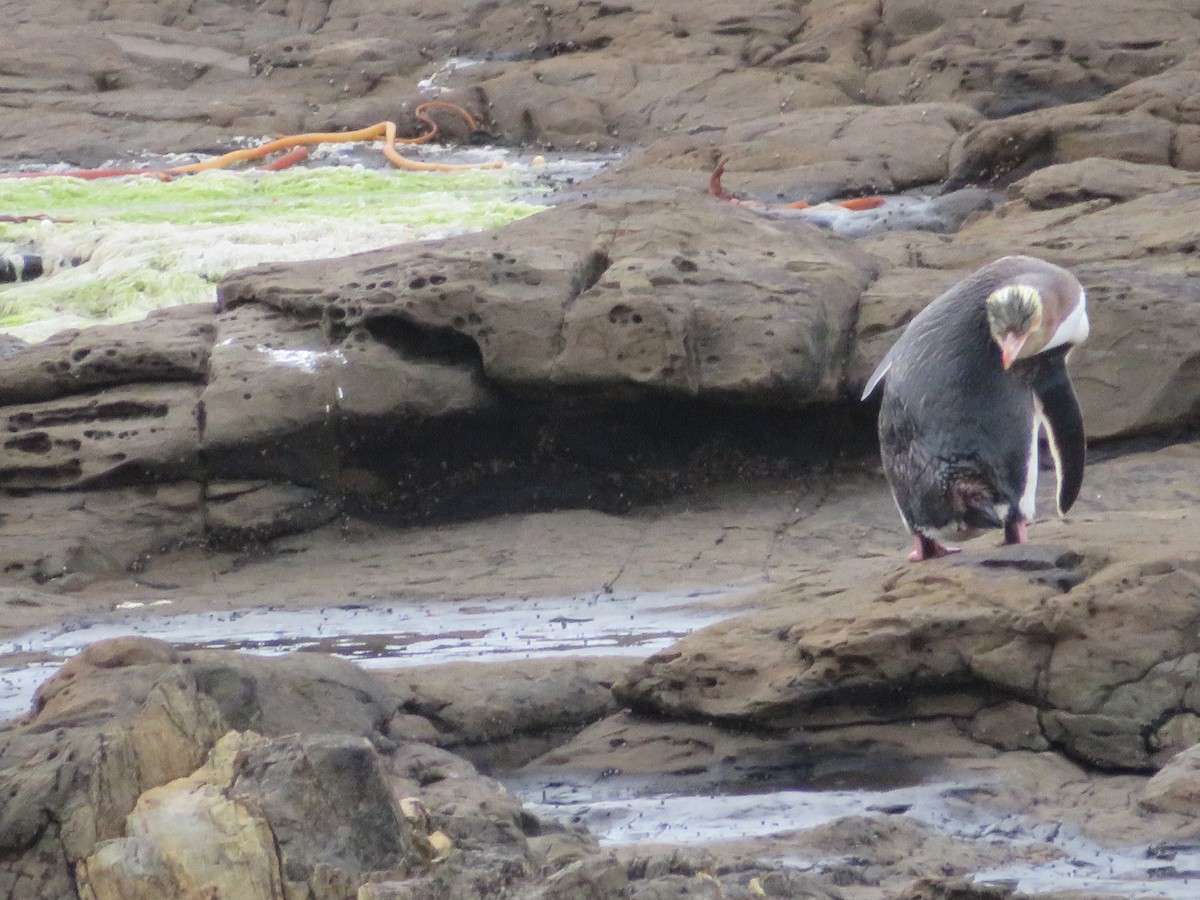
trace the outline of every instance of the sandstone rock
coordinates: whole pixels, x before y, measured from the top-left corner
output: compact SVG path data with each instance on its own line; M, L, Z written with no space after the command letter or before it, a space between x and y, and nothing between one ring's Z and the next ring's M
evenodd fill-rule
M110 90L134 88L145 81L137 66L132 64L109 37L91 27L52 27L31 23L24 23L6 30L0 38L0 50L9 61L4 72L5 91L27 91L39 93L50 91L89 93ZM48 58L40 48L56 40L64 41L78 50L78 54L59 54Z
M1051 164L1072 162L1095 156L1194 170L1200 160L1187 148L1200 121L1190 99L1200 78L1200 57L1193 53L1176 67L1139 80L1100 99L1041 110L994 121L981 122L957 143L950 157L951 184L993 180L1014 171L1027 175L1031 169Z
M141 639L125 639L93 647L62 669L40 692L31 722L5 728L0 734L0 784L7 799L0 816L0 860L7 875L26 885L15 897L75 897L68 866L94 852L97 842L120 835L123 820L144 788L194 771L224 729L217 706L191 684L156 678L174 665L178 657L168 645Z
M326 346L320 335L268 310L254 310L223 317L219 343L214 349L209 376L199 399L201 414L199 437L218 477L271 477L279 474L305 485L324 488L333 485L337 474L335 432L336 383L331 371L342 364L336 353Z
M1011 186L1009 197L1026 202L1031 209L1051 209L1099 199L1120 203L1147 195L1171 191L1177 188L1193 188L1200 185L1200 175L1168 166L1132 163L1100 157L1091 157L1075 162L1052 166L1039 170Z
M284 896L277 849L269 823L250 807L227 793L235 779L235 756L267 741L254 733L231 732L217 743L205 765L190 775L143 792L127 821L125 836L101 842L93 855L81 861L75 870L81 895L98 900L174 897L210 893L220 896L237 896L252 900L272 900Z
M411 73L424 66L425 60L418 48L407 42L388 37L330 38L324 36L293 34L277 38L253 49L248 58L249 74L256 76L270 75L275 69L315 69L338 80L338 87L347 83L343 78L362 79L365 83L358 87L354 94L365 93L386 76ZM308 80L313 80L311 74L306 73Z
M1174 756L1147 782L1139 802L1144 809L1157 812L1175 812L1190 816L1194 814L1200 799L1200 782L1197 777L1200 770L1200 745L1194 745Z
M923 878L911 884L895 897L895 900L1021 900L1028 895L1006 886L980 884L966 878L959 877L947 879L931 878Z
M487 107L490 126L523 142L568 148L623 146L632 141L652 140L658 135L728 127L778 116L779 112L844 103L847 96L833 87L820 86L763 70L736 70L726 61L700 60L668 63L602 54L578 54L535 62L521 67L506 66L486 79L474 70L466 70L469 80L448 97L481 98Z
M199 392L193 387L163 384L148 386L119 385L100 395L76 395L58 400L5 407L6 431L10 434L0 450L0 477L11 490L105 487L155 474L172 481L196 474L198 445L194 411Z
M451 758L439 760L461 782L446 792L453 800L449 814L463 832L460 847L436 826L448 816L444 801L431 810L416 796L400 796L423 786L401 773L400 759L429 778L432 774L420 748L400 749L382 757L366 739L343 734L289 736L267 739L251 732L230 732L215 745L206 764L192 775L144 792L127 820L126 837L104 842L79 866L81 891L96 898L201 896L213 891L263 900L300 896L331 900L355 896L424 896L421 883L438 882L458 896L488 896L484 893L459 893L471 880L501 885L524 873L522 837L506 857L503 846L491 846L488 838L471 844L472 818L497 817L499 811L476 808L467 785L475 777L469 766ZM478 864L481 853L493 864L503 861L509 870L497 879ZM484 794L505 807L504 799L486 788ZM426 873L441 869L432 879Z
M728 15L689 3L669 6L547 4L535 12L514 1L431 12L412 2L380 11L365 4L267 3L250 10L207 1L189 9L154 3L123 3L103 10L104 29L89 28L90 7L45 10L37 22L17 21L10 32L14 55L26 63L9 76L13 103L3 112L13 156L57 155L96 162L133 148L202 149L237 134L292 131L342 120L343 127L363 127L387 107L369 99L382 92L393 96L390 118L422 97L415 84L422 75L447 98L465 100L510 139L646 144L676 129L770 118L779 112L855 102L894 106L923 101L964 101L994 117L1095 98L1172 67L1196 48L1187 6L1167 1L1133 13L1117 5L1089 6L1085 16L1071 2L991 9L984 15L955 1L932 5L816 2L799 12L761 0ZM58 38L66 27L94 49L91 68L72 66L31 49ZM491 60L447 74L442 70L451 55ZM373 106L369 120L346 121L347 109ZM1126 35L1121 41L1097 42L1095 33ZM141 125L113 117L140 112ZM40 130L56 116L53 140Z
M0 395L5 411L7 437L0 452L0 477L9 488L60 489L112 484L149 475L168 481L195 475L198 464L198 439L195 406L208 366L209 349L214 334L210 309L193 306L167 311L137 323L69 332L0 359L5 386Z
M68 872L74 865L92 898L184 896L215 889L252 897L288 898L298 891L322 900L352 896L365 881L423 880L434 863L440 867L432 882L455 896L493 896L530 875L532 856L526 832L548 835L562 830L526 814L520 802L459 757L422 743L395 744L381 732L397 701L379 682L348 662L312 653L276 660L221 651L183 651L147 638L121 638L90 645L39 690L34 710L26 720L0 726L0 786L8 799L0 815L0 884L16 884L13 900L75 897ZM594 852L594 841L578 836L580 852ZM246 733L217 741L230 728Z
M0 550L0 568L14 579L33 582L54 593L77 593L100 579L137 579L150 557L165 551L207 544L214 547L250 548L284 535L306 531L329 522L341 513L341 506L325 494L293 484L265 481L211 481L186 481L5 497L5 516L0 521L0 533L5 537Z
M932 103L890 107L831 105L742 122L717 123L682 136L657 141L587 184L592 190L617 189L623 184L668 184L700 191L719 159L729 159L724 187L735 195L766 202L817 201L866 193L888 193L940 182L949 174L947 158L953 145L979 121L979 115L967 106L950 103Z
M220 286L222 308L236 312L250 303L280 310L293 317L320 318L335 336L363 327L410 358L422 355L477 368L488 383L524 392L544 387L615 391L654 389L677 393L753 397L784 387L796 402L835 397L841 368L837 351L847 332L858 292L870 276L868 262L839 240L807 228L784 228L694 194L665 209L660 202L600 202L551 210L496 232L456 239L451 248L434 244L362 255L324 265L315 290L313 266L262 266L230 277ZM754 247L755 259L730 264L728 245Z
M427 740L465 756L484 770L511 769L560 742L578 730L615 710L610 686L632 663L621 656L564 660L549 659L510 663L465 663L408 667L377 674L396 696L398 708L405 711L388 724L388 733L404 734L422 722L436 726Z
M31 581L55 592L76 591L96 578L125 577L138 566L145 555L178 545L197 542L204 537L201 489L194 481L77 492L54 492L5 497L5 515L0 525L4 540L0 546L0 567L13 578Z
M30 719L0 728L0 782L7 800L0 814L0 867L11 876L28 880L29 892L16 897L68 897L67 866L92 854L100 841L121 836L123 820L144 790L194 772L217 739L231 727L256 727L271 733L350 728L354 734L376 733L384 694L350 664L320 657L278 662L205 652L183 655L162 642L139 638L122 638L93 645L66 665L39 690Z
M1168 3L1135 9L1115 6L1101 8L1083 3L998 4L982 10L949 0L936 3L901 2L887 4L871 37L873 70L866 78L867 95L875 102L890 103L951 99L968 101L992 118L1094 98L1143 76L1156 75L1196 48L1194 37L1186 22L1189 13L1181 5ZM1097 35L1121 35L1118 41L1098 40Z
M210 349L216 333L210 305L191 304L154 312L141 322L95 326L84 331L65 331L40 343L0 356L3 385L0 389L0 403L7 405L43 402L117 385L170 382L201 383L206 378Z
M325 494L293 484L256 481L252 482L211 482L205 485L203 529L206 542L211 546L239 548L264 544L281 536L309 531L333 520L341 511L340 505Z
M1194 711L1188 681L1200 658L1189 631L1190 608L1200 590L1186 525L1173 527L1175 544L1146 558L1121 562L1122 549L1092 540L1086 555L1045 545L994 553L932 569L911 568L838 599L836 613L816 599L712 626L681 640L671 651L656 655L614 688L620 700L640 709L681 717L711 717L720 721L824 727L862 721L889 721L942 707L944 715L973 717L984 709L1016 700L1036 705L1040 739L1076 758L1104 768L1149 769L1166 758L1146 737L1170 715Z

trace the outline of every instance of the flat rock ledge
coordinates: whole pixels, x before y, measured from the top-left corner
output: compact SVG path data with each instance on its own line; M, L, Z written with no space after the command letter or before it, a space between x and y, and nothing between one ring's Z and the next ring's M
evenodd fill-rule
M1185 513L1163 520L1164 545L1140 543L1135 529L1150 527L1148 519L1109 524L1105 538L1079 545L1049 543L965 554L943 565L906 567L883 579L825 597L783 587L764 599L770 608L702 629L649 659L614 686L617 699L636 710L688 720L772 728L834 729L856 724L947 718L973 739L1004 750L1057 751L1089 767L1118 771L1152 771L1200 738L1200 697L1193 688L1200 666L1196 618L1200 603L1200 558L1195 554L1196 526Z
M126 571L148 552L190 543L243 548L364 511L412 524L517 510L586 506L617 511L713 480L798 471L833 458L873 458L873 407L856 399L867 376L918 308L972 270L1008 252L1040 255L1076 270L1088 290L1094 334L1071 362L1091 440L1190 434L1200 407L1192 222L1196 179L1178 168L1089 158L1044 168L1013 184L1003 205L971 214L953 234L894 227L859 237L679 189L648 196L625 190L558 206L498 230L314 263L260 266L233 274L220 284L218 306L184 306L133 324L72 331L0 358L0 485L12 503L0 556L4 570L42 583ZM53 535L29 530L27 517L46 504L64 508ZM82 503L105 513L110 528L75 514Z

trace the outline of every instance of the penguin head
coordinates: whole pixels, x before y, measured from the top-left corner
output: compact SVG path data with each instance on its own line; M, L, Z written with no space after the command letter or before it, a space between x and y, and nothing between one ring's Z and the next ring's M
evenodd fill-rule
M989 329L992 337L1000 348L1004 368L1008 369L1016 359L1032 355L1042 348L1031 345L1031 338L1036 345L1036 335L1041 329L1044 318L1044 306L1041 294L1035 287L1023 284L1010 284L997 289L986 298L986 306Z
M1026 359L1051 348L1081 342L1088 336L1089 326L1086 311L1086 298L1082 287L1073 278L1068 282L1058 279L1047 280L1035 277L1003 285L986 297L987 320L992 338L1000 348L1002 364L1006 370L1019 359Z

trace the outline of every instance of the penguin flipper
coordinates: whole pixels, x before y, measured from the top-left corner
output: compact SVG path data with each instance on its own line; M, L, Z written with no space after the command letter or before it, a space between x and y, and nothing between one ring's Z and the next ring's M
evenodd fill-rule
M892 366L892 361L890 352L879 364L867 381L859 400L866 400L871 394L886 375Z
M1065 514L1077 498L1081 488L1086 457L1086 440L1081 412L1066 369L1066 352L1069 348L1050 354L1038 368L1032 383L1039 417L1045 425L1057 477L1057 507L1060 515Z

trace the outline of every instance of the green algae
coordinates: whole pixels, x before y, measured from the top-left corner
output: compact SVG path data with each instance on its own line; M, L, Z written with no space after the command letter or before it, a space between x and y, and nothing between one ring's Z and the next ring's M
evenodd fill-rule
M73 178L0 179L0 207L10 218L43 217L32 221L0 221L2 252L31 252L43 256L50 274L30 282L0 287L0 328L33 341L65 327L80 327L103 321L130 321L163 306L215 300L215 284L227 271L261 262L325 258L391 245L500 226L541 209L518 198L521 188L514 170L480 170L457 173L420 173L333 166L277 172L206 172L165 182L144 176L87 181Z
M420 216L436 216L440 198L453 204L502 203L516 191L513 176L502 170L483 170L458 173L420 173L340 167L293 169L277 173L214 171L163 181L149 177L127 177L89 181L63 177L0 180L0 207L10 214L51 216L62 220L95 217L124 222L187 224L201 222L229 224L282 216L343 218L369 214L383 221L421 223L405 207L417 210ZM530 209L529 205L510 200L513 218Z

